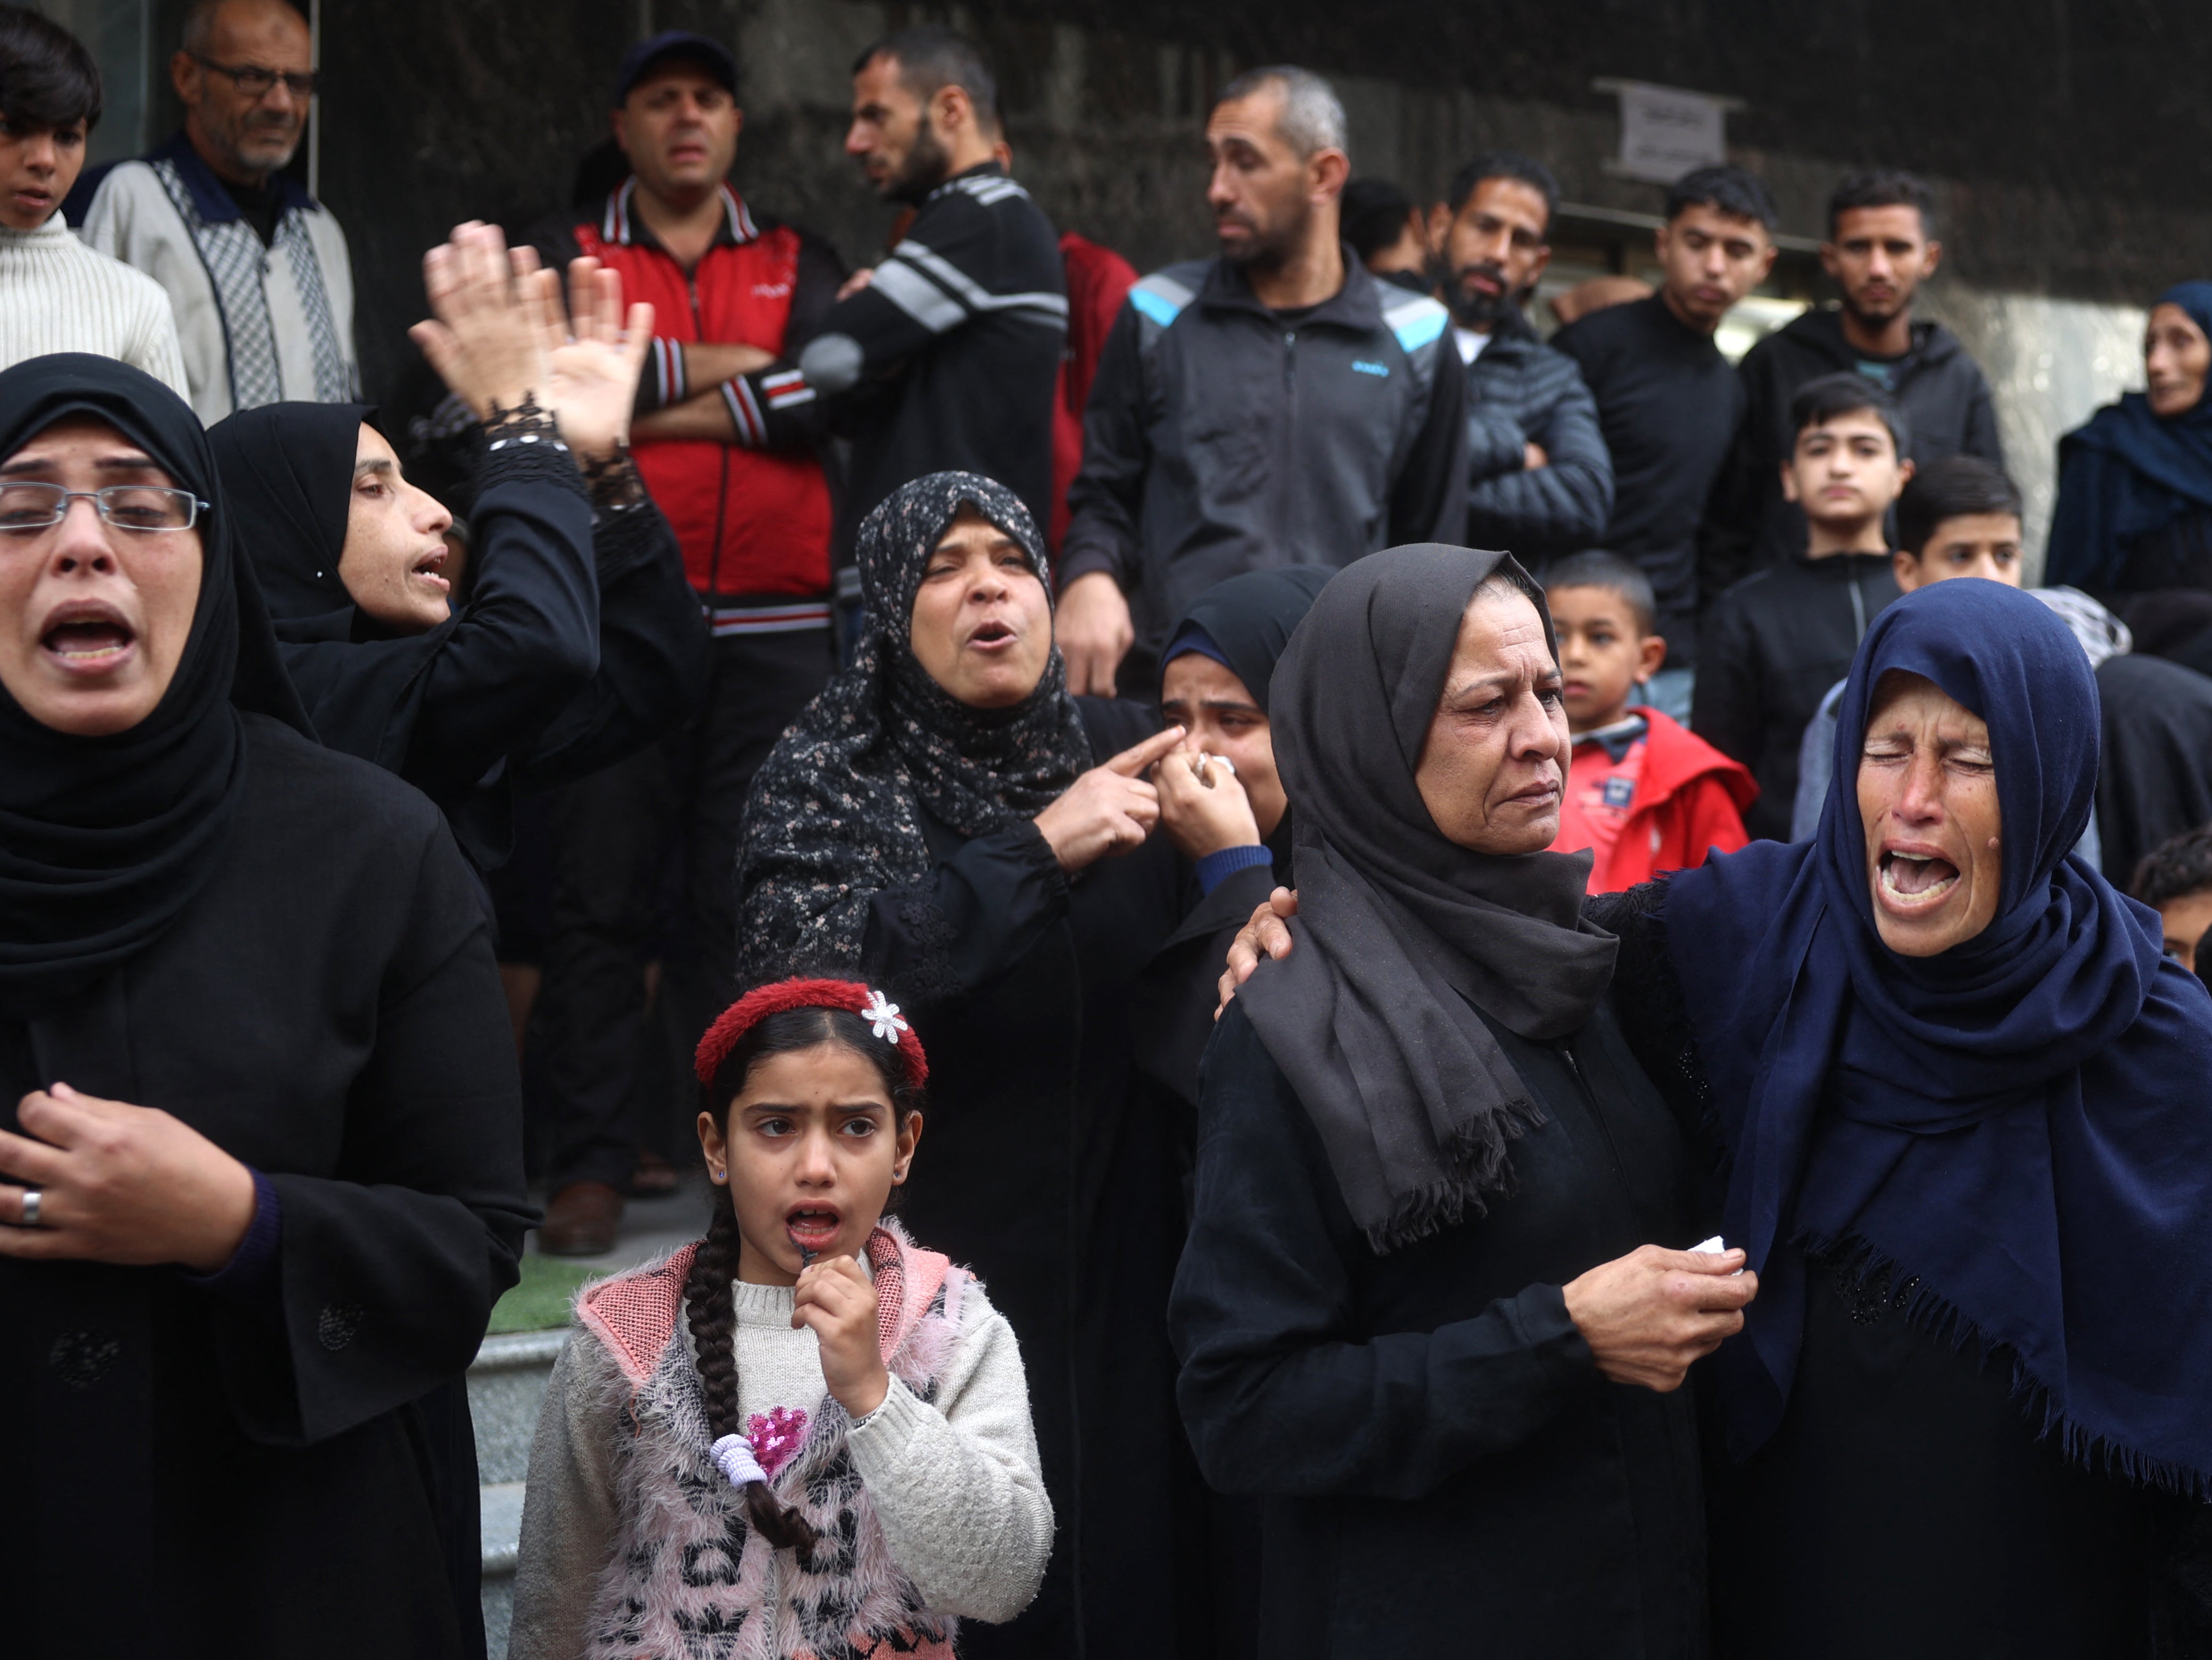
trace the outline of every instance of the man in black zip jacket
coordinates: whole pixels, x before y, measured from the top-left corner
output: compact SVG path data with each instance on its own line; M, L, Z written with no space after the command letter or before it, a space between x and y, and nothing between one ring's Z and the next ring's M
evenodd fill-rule
M1844 372L1814 380L1799 390L1791 404L1794 453L1781 471L1784 498L1802 508L1808 530L1803 552L1750 575L1730 589L1712 610L1703 629L1692 725L1698 736L1751 769L1761 792L1743 818L1753 838L1790 840L1801 739L1828 689L1845 675L1871 619L1899 594L1885 531L1887 515L1914 469L1906 459L1911 429L1893 399L1862 375Z
M1447 202L1431 210L1431 236L1443 263L1443 297L1453 313L1453 341L1466 378L1469 447L1467 543L1479 548L1507 550L1528 566L1595 544L1606 527L1614 502L1614 474L1595 402L1575 360L1538 340L1523 312L1549 260L1548 227L1559 198L1556 179L1540 162L1513 151L1483 155L1458 172Z
M1227 86L1206 127L1214 169L1208 192L1223 255L1153 272L1135 284L1108 338L1086 410L1083 469L1071 489L1056 630L1073 690L1111 696L1126 656L1125 682L1150 688L1166 628L1207 587L1249 569L1296 564L1342 565L1393 544L1464 539L1467 434L1443 305L1376 281L1340 241L1339 197L1348 173L1343 109L1326 82L1305 70L1278 66L1253 70Z
M1878 172L1846 178L1830 198L1828 240L1820 250L1823 265L1842 292L1839 307L1811 310L1754 346L1739 366L1746 395L1745 414L1734 449L1709 504L1700 546L1701 587L1710 594L1804 545L1804 518L1780 491L1778 470L1790 458L1796 436L1789 416L1796 390L1814 379L1839 372L1857 373L1893 398L1910 423L1911 458L1923 467L1961 452L2004 465L1989 384L1956 337L1938 324L1911 319L1916 289L1937 269L1942 247L1932 235L1934 196L1925 183L1903 172Z

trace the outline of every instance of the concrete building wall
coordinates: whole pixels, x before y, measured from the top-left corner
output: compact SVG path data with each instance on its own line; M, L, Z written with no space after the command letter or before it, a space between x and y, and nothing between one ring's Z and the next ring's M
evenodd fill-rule
M1430 0L1220 0L1204 9L1158 0L1049 0L937 9L856 0L547 0L526 8L477 0L322 0L321 192L344 222L356 250L364 366L373 393L415 407L434 391L403 331L421 313L420 252L459 218L489 217L518 229L564 202L578 157L605 134L608 82L623 48L648 31L686 26L731 42L739 52L747 124L736 177L750 201L829 234L855 263L872 258L890 219L841 153L853 55L886 28L926 18L951 21L980 37L998 66L1018 173L1056 221L1117 247L1141 268L1210 250L1198 133L1214 92L1242 66L1290 58L1331 75L1348 106L1355 171L1395 176L1419 195L1440 193L1455 166L1480 149L1508 144L1546 159L1571 200L1614 213L1656 213L1661 191L1607 170L1620 138L1614 99L1591 88L1597 76L1635 77L1731 96L1730 153L1769 178L1791 235L1818 238L1828 189L1850 166L1913 165L1940 186L1947 258L1927 307L1959 327L2001 390L2010 456L2042 518L2050 496L2050 439L2133 377L2140 304L2172 279L2212 271L2212 114L2197 94L2212 68L2212 33L2184 0L1952 0L1906 13L1856 0L1500 0L1470 8ZM185 0L65 0L88 18L142 14L151 33L144 131L158 137L176 118L162 69Z

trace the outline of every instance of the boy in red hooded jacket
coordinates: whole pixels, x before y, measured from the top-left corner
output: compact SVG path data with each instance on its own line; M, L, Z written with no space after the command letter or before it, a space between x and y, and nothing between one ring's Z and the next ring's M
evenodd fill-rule
M1673 870L1702 865L1709 851L1734 851L1747 842L1741 816L1759 793L1748 770L1656 709L1630 707L1635 690L1664 662L1666 642L1652 629L1656 604L1649 580L1634 563L1611 553L1592 550L1552 562L1542 575L1557 637L1565 706L1574 745L1554 851L1595 850L1589 892L1618 891Z

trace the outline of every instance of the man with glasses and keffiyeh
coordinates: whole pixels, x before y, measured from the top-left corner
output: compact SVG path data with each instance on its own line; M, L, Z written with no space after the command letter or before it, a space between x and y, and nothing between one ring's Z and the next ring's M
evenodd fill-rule
M300 144L316 83L308 25L286 0L198 0L188 13L170 77L186 112L182 131L148 155L85 174L64 209L90 246L150 275L169 295L195 411L209 425L235 410L279 401L346 402L358 396L359 376L353 338L353 287L346 240L333 216L283 171Z

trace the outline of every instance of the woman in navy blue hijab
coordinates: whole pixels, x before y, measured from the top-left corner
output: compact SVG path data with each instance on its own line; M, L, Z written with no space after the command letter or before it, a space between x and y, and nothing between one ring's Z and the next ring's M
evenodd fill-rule
M2045 580L2052 585L2071 585L2106 598L2178 589L2212 591L2212 403L2204 395L2212 362L2212 281L2177 284L2154 303L2144 345L2148 392L2127 393L2060 441L2059 486L2049 543Z
M1713 1362L1726 1456L1711 1457L1716 1651L1723 1656L2148 1655L2153 1620L2173 1618L2156 1565L2170 1493L2204 1499L2212 1480L2212 996L2162 952L2158 919L2070 854L2095 790L2100 732L2095 682L2064 624L2030 596L1991 581L1936 584L1890 606L1862 642L1840 710L1834 789L1810 842L1759 844L1668 881L1659 920L1724 1150L1724 1236L1761 1275L1761 1294Z

